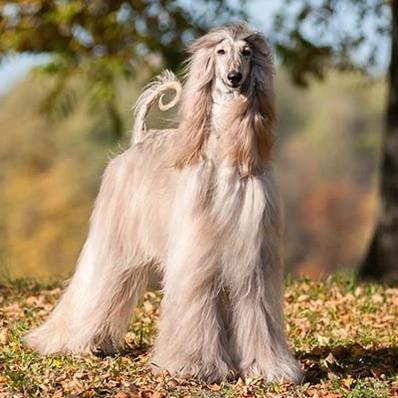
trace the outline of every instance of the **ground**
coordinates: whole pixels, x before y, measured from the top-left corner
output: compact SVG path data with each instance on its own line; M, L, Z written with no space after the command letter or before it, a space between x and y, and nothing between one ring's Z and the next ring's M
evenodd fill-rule
M304 280L286 282L285 311L290 344L306 373L304 385L296 386L285 384L265 384L259 379L247 380L245 384L241 379L219 384L207 385L195 380L181 380L167 375L153 376L146 366L156 330L160 298L158 293L147 293L143 304L136 310L126 338L125 350L117 355L104 357L99 355L73 356L39 356L22 345L21 338L26 331L44 320L62 291L59 284L44 286L32 281L17 281L0 285L0 397L115 397L119 398L138 397L152 398L173 397L346 397L354 398L398 397L398 288L371 284L359 285L348 279L330 278L324 282Z

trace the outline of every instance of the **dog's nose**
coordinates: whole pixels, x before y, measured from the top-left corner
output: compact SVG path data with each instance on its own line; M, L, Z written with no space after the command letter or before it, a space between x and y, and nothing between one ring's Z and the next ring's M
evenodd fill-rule
M227 77L228 77L228 79L231 83L236 84L240 83L240 82L242 79L242 74L240 72L234 71L232 72L230 72Z

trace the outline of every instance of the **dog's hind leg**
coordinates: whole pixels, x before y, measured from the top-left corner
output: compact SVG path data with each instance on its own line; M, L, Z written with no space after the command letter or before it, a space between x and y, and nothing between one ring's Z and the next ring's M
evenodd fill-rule
M145 290L148 278L148 267L141 266L137 269L126 269L121 272L106 276L106 280L98 281L98 285L87 283L77 276L73 278L60 301L44 324L28 334L25 339L26 343L35 350L43 354L59 352L66 353L78 353L88 351L94 348L98 348L105 353L110 353L116 350L122 345L124 336L127 330L132 311Z
M146 288L151 261L143 256L138 247L134 246L134 236L130 236L129 219L125 214L124 203L128 203L125 180L122 167L118 167L118 163L113 160L106 170L100 192L97 199L91 221L89 235L79 259L76 271L63 296L44 324L26 336L25 341L30 347L44 354L59 352L68 352L75 353L82 352L98 347L106 352L114 351L122 344L132 310Z

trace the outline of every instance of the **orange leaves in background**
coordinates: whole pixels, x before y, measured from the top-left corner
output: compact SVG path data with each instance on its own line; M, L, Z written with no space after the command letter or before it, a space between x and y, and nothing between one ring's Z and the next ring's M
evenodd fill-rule
M300 204L299 213L308 241L307 245L311 248L306 259L297 265L297 274L317 277L340 268L342 264L354 264L363 251L369 238L374 220L377 201L376 189L365 190L358 184L353 181L343 180L326 182L322 185L318 185L314 191L308 193Z

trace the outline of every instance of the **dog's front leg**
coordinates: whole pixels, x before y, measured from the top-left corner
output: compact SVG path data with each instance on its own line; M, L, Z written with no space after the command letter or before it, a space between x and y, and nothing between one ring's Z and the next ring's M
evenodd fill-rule
M232 343L235 354L235 360L239 365L241 373L244 378L261 376L267 381L278 381L283 380L298 383L302 378L302 373L297 362L289 352L285 336L282 303L283 299L282 290L282 272L279 255L278 248L272 245L264 245L256 263L247 267L251 271L242 279L232 282L233 290L230 295L233 299Z
M217 251L214 246L217 243L204 233L199 233L199 226L178 239L178 246L170 248L171 252L166 266L164 282L164 296L161 306L161 315L158 338L155 344L154 355L152 362L155 371L167 370L173 374L178 374L182 376L195 376L210 382L218 381L224 378L233 367L227 349L227 330L225 324L223 302L223 293L220 287L220 266Z

